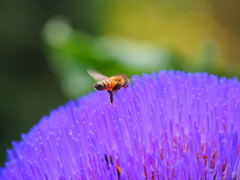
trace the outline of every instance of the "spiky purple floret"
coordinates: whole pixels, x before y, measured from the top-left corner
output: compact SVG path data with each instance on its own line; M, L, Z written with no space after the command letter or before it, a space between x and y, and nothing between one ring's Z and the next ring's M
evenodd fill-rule
M240 84L237 79L218 78L216 76L205 73L189 73L169 71L160 71L158 74L154 73L150 75L143 74L142 79L138 76L132 76L133 86L123 90L118 91L114 97L114 106L110 108L107 92L97 92L81 98L75 102L71 101L64 106L52 111L49 117L44 117L28 134L22 135L22 142L13 142L13 150L8 150L8 160L0 172L0 179L105 179L150 179L239 179L240 159L239 151L240 143L239 137L240 121Z

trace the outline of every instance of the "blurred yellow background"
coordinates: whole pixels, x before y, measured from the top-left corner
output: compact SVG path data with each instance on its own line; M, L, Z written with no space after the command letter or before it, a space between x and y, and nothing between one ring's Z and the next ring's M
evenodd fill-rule
M238 69L240 64L239 57L239 49L240 45L239 38L240 31L239 30L239 20L240 16L238 11L239 3L238 1L233 1L229 2L223 1L200 1L195 1L140 1L121 2L117 3L111 8L109 17L104 24L103 33L117 34L126 37L143 41L149 41L158 45L172 49L176 51L186 58L187 62L196 60L201 52L209 42L215 47L217 61L215 65L221 70L230 75L239 75ZM235 72L232 71L233 68Z
M11 140L20 140L20 134L28 131L44 115L48 115L49 111L65 103L70 99L75 99L93 90L94 81L87 73L87 69L92 68L108 76L120 73L126 73L129 77L134 74L148 73L165 69L183 70L189 72L206 72L229 77L240 77L240 15L239 11L240 1L234 0L230 2L221 0L215 1L198 0L192 1L166 1L162 0L140 1L95 1L91 0L57 1L38 0L34 1L2 0L0 4L0 18L1 22L0 35L1 50L0 81L1 108L0 125L0 166L6 159L6 148L11 148Z

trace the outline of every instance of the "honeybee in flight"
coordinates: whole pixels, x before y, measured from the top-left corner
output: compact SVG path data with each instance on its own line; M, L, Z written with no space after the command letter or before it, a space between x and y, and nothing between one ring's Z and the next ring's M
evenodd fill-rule
M98 73L94 71L90 70L88 70L89 75L93 77L97 82L94 84L94 88L99 91L106 90L108 91L111 105L113 104L113 96L119 89L123 87L123 88L127 88L129 85L129 81L128 77L124 74L122 74L110 77L105 76Z

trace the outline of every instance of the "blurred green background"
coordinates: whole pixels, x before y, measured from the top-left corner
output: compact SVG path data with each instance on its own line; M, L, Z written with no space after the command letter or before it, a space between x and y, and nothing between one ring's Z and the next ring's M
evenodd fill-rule
M239 11L240 1L235 0L229 1L220 0L216 1L197 0L193 1L180 1L176 0L170 1L159 0L141 1L109 1L77 0L73 1L61 0L37 0L33 1L27 0L0 0L0 43L1 47L0 82L1 107L0 120L0 165L3 165L6 159L6 149L11 147L11 140L20 140L21 133L28 132L33 125L37 123L43 115L47 115L49 111L65 103L70 99L74 99L93 90L94 80L87 74L86 70L92 68L108 76L123 73L128 75L146 73L163 69L177 69L194 72L199 71L205 71L222 76L233 77L240 77L240 15Z

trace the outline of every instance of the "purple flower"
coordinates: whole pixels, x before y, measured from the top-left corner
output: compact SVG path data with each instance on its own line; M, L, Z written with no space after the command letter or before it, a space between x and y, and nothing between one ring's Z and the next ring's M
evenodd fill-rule
M113 107L110 106L107 92L94 92L75 101L71 101L64 106L52 111L49 117L43 117L37 125L27 134L22 135L22 142L13 142L13 150L8 150L8 159L0 173L0 179L75 179L135 179L192 179L240 179L240 140L239 136L240 122L240 84L237 79L228 79L202 73L189 73L169 71L162 71L149 75L143 74L142 78L138 76L132 76L133 85L125 90L120 90L115 94Z

